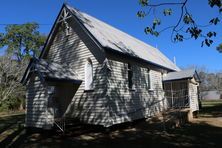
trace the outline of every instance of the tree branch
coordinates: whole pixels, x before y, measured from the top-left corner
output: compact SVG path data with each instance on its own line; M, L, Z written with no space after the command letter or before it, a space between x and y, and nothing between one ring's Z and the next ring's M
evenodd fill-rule
M183 2L179 3L167 3L153 4L148 4L147 6L153 7L157 7L167 5L182 5L186 2Z

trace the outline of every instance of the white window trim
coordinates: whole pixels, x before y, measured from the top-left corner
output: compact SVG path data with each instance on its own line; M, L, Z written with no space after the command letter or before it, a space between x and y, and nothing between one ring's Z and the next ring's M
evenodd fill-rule
M88 58L85 64L84 70L85 74L84 77L85 75L85 91L89 91L93 90L93 64L90 58Z
M149 69L148 68L148 73L147 74L148 78L147 78L149 81L149 85L148 83L149 87L148 85L149 89L147 90L151 92L154 91L152 84L151 70Z
M134 75L133 71L132 66L129 62L128 64L127 70L128 74L128 87L130 91L135 91L135 86L133 80ZM130 87L129 83L130 79L129 78L129 73L130 71L132 76L131 77L131 83L132 83Z

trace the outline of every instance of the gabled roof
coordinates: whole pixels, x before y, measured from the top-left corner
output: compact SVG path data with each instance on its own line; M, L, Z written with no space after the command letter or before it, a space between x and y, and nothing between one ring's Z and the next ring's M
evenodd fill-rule
M169 81L178 80L185 79L189 79L194 77L197 81L197 82L201 82L200 81L199 77L195 69L186 69L188 70L184 70L176 72L171 72L167 74L167 75L163 77L163 81Z
M104 22L97 19L85 13L79 11L68 5L65 5L66 8L69 9L72 13L80 22L90 33L104 48L112 50L123 53L123 54L132 56L146 61L152 64L169 69L175 71L179 71L180 69L171 61L163 54L157 49L121 31L109 25Z
M72 68L71 68L67 65L62 65L54 62L50 62L46 60L42 59L38 60L39 59L32 59L32 61L29 66L28 70L23 77L22 82L23 83L25 84L27 81L30 74L30 72L35 72L38 74L42 74L40 75L44 78L43 79L54 81L60 81L75 82L73 81L78 82L76 81L80 82L81 80L76 72L74 72Z

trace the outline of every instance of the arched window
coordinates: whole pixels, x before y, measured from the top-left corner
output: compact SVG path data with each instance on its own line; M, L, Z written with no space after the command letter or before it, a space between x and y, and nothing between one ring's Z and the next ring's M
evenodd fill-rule
M85 64L85 90L92 90L93 88L93 67L92 62L90 58L88 58Z
M149 68L147 71L147 85L148 89L152 89L151 79L150 70Z

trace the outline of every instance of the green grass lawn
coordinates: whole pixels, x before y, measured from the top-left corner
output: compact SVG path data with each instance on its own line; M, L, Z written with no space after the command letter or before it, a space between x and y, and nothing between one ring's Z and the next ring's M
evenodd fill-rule
M212 106L220 104L222 104L222 100L202 100L201 102L203 106L204 107L208 106Z
M202 102L201 100L202 108L200 112L199 111L199 116L206 117L206 116L211 117L222 117L222 100L203 100Z

